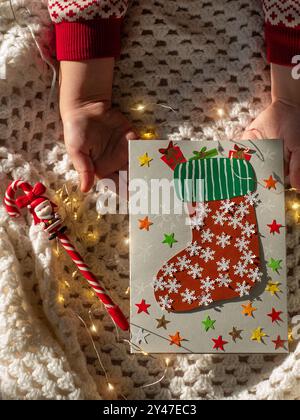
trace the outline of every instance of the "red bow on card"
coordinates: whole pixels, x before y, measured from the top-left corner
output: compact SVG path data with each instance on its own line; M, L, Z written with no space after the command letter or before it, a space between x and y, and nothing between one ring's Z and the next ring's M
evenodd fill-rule
M177 152L174 148L175 144L174 146L173 140L172 142L171 140L167 148L163 148L159 149L159 152L164 155L169 159L171 159L175 157L176 156Z
M46 187L41 183L37 183L30 192L25 195L20 197L16 199L16 203L19 208L23 208L29 205L30 204L36 199L42 196L42 194L44 194L46 190Z

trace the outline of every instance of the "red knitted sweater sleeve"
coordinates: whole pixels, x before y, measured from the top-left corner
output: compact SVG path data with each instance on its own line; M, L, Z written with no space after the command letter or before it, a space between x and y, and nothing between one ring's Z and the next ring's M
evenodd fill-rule
M127 10L128 0L48 0L48 7L51 18L55 24L56 38L56 51L58 60L75 61L85 60L104 57L115 57L119 55L120 51L121 28L123 17Z
M291 66L293 57L300 54L300 0L263 0L263 4L265 15L265 30L267 50L267 55L269 62L282 65Z

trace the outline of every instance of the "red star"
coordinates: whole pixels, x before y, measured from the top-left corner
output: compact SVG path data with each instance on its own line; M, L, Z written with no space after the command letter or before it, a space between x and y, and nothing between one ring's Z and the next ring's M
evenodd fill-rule
M283 312L281 311L277 312L273 307L272 309L272 313L268 314L268 318L269 316L272 320L272 323L279 322L277 321L283 322L281 318L282 317L280 317Z
M218 339L213 339L211 340L215 343L213 348L214 350L218 350L225 351L224 346L229 343L228 342L223 340L222 336L219 336Z
M280 230L283 226L284 225L278 224L276 220L273 220L272 224L269 224L268 226L270 229L270 234L274 234L273 235L276 233L280 234L281 233Z
M144 299L138 304L134 304L138 307L138 311L137 313L139 314L144 312L145 313L149 315L148 309L151 305L146 303L145 299Z
M276 190L276 186L278 182L278 181L275 180L272 175L268 178L270 179L265 179L264 181L266 185L266 188L270 190L272 189Z
M282 349L286 348L285 347L285 342L286 344L287 340L282 340L280 336L278 336L276 341L275 339L273 342L275 345L275 350Z

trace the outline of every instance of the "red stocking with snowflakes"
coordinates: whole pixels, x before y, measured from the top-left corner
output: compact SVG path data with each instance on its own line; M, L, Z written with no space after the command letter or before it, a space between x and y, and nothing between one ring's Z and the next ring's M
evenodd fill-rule
M174 170L174 176L176 192L179 198L193 208L190 213L190 226L186 227L191 230L191 240L187 247L169 260L159 271L154 282L154 289L156 298L162 309L172 312L186 312L212 305L219 305L226 301L243 298L250 295L256 285L263 278L260 269L260 248L255 207L257 203L256 186L256 180L253 168L249 161L249 156L245 150L234 150L230 158L211 157L217 154L217 150L195 152L195 156L188 163L178 147L171 142L168 148L160 150L163 155L162 160Z

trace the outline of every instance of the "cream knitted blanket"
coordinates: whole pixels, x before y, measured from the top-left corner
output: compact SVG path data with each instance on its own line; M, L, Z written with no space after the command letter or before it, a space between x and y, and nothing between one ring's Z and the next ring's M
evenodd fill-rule
M118 398L143 399L296 399L300 397L300 343L295 342L289 357L218 355L174 357L164 381L147 389L140 387L161 378L163 366L159 358L130 356L127 343L118 343L115 331L96 299L91 296L80 279L72 279L72 266L67 257L56 258L47 239L32 224L31 218L10 221L1 205L0 210L0 379L2 399L80 399ZM156 123L163 138L173 131L176 141L186 138L213 139L217 140L238 137L245 126L269 101L269 73L264 61L261 1L217 0L210 2L199 0L157 0L153 2L133 0L126 24L123 55L118 64L114 95L116 103L140 125ZM25 178L30 182L41 180L54 190L67 181L75 182L76 178L61 142L62 131L57 106L46 108L52 72L42 61L27 25L33 29L40 44L51 48L53 35L45 3L41 0L13 0L20 27L14 20L7 0L0 0L0 116L0 197L11 178ZM100 242L85 249L84 254L95 272L102 277L116 301L128 312L128 246L124 240L127 234L127 219L123 216L108 216L99 221ZM300 312L299 229L292 223L288 229L289 311L292 316ZM94 334L96 347L115 389L108 392L106 381L88 334L77 315L89 322L89 309L93 314L98 332ZM179 111L175 114L153 105L146 114L137 117L131 109L139 101L150 103L165 103ZM215 108L226 108L226 118L217 122ZM94 224L94 212L87 210L86 221ZM90 195L87 203L90 209L94 209L94 196ZM66 280L71 286L60 289ZM58 293L64 298L58 301Z

